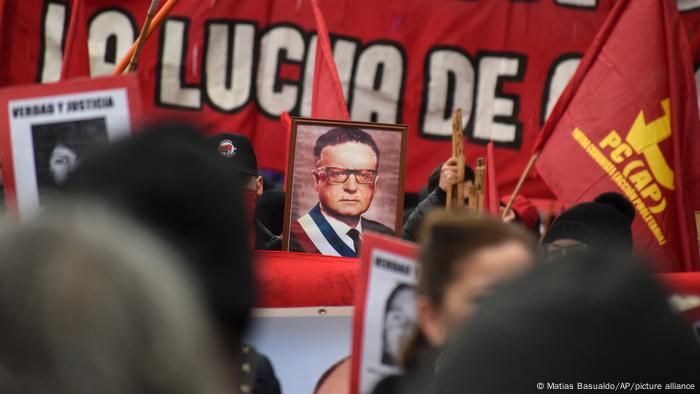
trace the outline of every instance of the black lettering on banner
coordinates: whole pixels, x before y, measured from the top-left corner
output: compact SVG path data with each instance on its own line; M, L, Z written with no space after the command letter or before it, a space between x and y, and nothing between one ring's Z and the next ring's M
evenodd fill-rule
M518 119L520 104L520 98L516 95L503 93L503 83L508 82L521 82L524 78L528 58L524 55L510 52L484 52L477 53L478 70L477 75L477 89L473 128L466 130L470 143L485 144L492 140L498 146L519 149L522 142L523 125Z
M677 4L679 12L686 12L695 10L700 9L700 0L677 0Z
M272 119L277 119L284 110L291 113L298 111L301 94L301 80L294 81L282 79L280 75L280 69L284 63L298 65L302 68L305 52L305 42L302 31L298 26L288 23L269 25L261 34L258 67L256 79L256 86L257 104L260 111L265 116Z
M568 53L560 56L553 62L549 70L545 84L543 96L541 104L540 121L540 125L544 124L561 94L574 74L582 57L581 53Z
M476 75L474 63L468 53L461 48L452 46L437 46L430 49L426 57L424 68L424 79L419 131L422 137L428 139L450 139L452 134L452 115L457 108L462 108L462 121L466 129L470 128L473 118Z
M91 16L88 22L88 33L90 45L90 67L92 76L111 75L117 64L127 52L130 47L136 38L138 27L135 20L132 15L125 10L117 7L111 7L100 10Z
M382 40L368 43L364 46L357 60L357 64L353 73L353 85L348 105L351 109L351 118L354 120L389 123L400 123L402 118L403 94L405 79L406 56L402 47L396 43L389 41Z
M598 0L555 0L555 3L561 6L573 8L583 9L594 10L596 9L598 4Z
M68 28L70 12L65 2L59 1L45 1L41 26L39 57L36 77L36 81L40 83L54 82L60 79L65 43L65 39Z
M344 96L349 108L349 94L352 74L357 58L357 49L362 43L358 40L349 36L330 35L333 56ZM303 90L300 108L300 116L311 116L313 89L313 84L316 56L317 35L314 31L308 35L307 44L307 53L305 58L304 73L302 79Z
M204 48L202 59L202 71L201 89L204 93L204 97L207 104L214 109L220 112L232 114L240 111L250 102L252 95L256 60L256 23L251 21L212 20L205 23Z
M166 108L185 110L200 110L202 106L201 92L198 84L186 84L186 65L190 20L184 17L170 17L165 22L161 30L160 35L158 62L156 69L156 93L155 97L156 105Z

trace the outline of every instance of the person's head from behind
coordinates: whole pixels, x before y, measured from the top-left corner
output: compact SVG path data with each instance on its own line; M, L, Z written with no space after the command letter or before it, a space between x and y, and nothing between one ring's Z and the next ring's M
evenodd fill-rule
M635 217L635 210L632 204L619 193L610 192L599 195L591 202L581 203L565 211L556 219L543 238L541 251L545 258L550 259L569 253L575 253L587 249L592 249L599 252L609 251L621 254L632 254L633 240L631 227Z
M477 215L467 212L457 212L437 211L429 215L423 228L419 256L420 273L418 291L418 312L420 331L431 346L441 347L458 325L469 318L476 310L482 298L488 295L494 288L524 272L531 266L535 252L535 241L526 231L513 225L503 223L495 218Z
M203 314L198 293L184 271L179 259L141 228L83 202L79 206L60 206L61 212L45 212L39 220L22 228L6 230L0 238L0 393L16 394L162 393L229 392L230 385L223 369L223 361L209 321Z
M358 128L334 128L321 135L317 140L314 147L315 168L312 172L315 188L318 194L321 207L326 213L341 220L346 219L352 221L358 220L361 215L368 210L373 199L378 175L380 152L376 143L370 134Z
M54 181L58 185L62 185L70 173L75 170L79 162L77 154L73 150L66 146L60 143L55 146L51 153L49 160L49 169Z
M700 378L697 372L700 368L700 351L689 326L680 322L671 309L663 290L645 266L646 262L601 253L581 253L559 257L563 261L553 264L538 264L533 270L504 287L483 303L479 311L469 323L460 328L442 355L439 369L434 377L436 387L432 392L444 394L462 393L467 385L473 393L532 393L538 383L612 383L612 388L598 386L600 390L614 392L615 382L694 383L696 391Z
M398 365L402 350L415 325L415 313L416 291L415 287L407 284L400 284L393 289L387 300L384 313L383 330L383 346L382 363L390 365Z
M239 341L244 332L252 303L253 283L247 232L248 226L241 200L240 189L225 159L212 152L209 143L194 129L180 125L157 125L138 132L129 139L112 144L100 152L86 158L78 169L68 179L64 192L71 195L86 195L106 202L119 209L152 230L182 256L204 292L207 309L214 321L221 336L227 340L227 351L240 352Z

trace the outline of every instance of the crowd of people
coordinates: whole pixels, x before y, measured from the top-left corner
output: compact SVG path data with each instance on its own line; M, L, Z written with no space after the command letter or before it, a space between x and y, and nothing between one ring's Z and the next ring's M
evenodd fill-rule
M37 218L22 224L3 223L0 233L0 393L246 393L275 394L284 392L270 360L244 341L254 301L253 249L280 250L285 192L262 178L251 142L242 135L220 134L205 139L202 130L180 124L157 124L92 154L71 171ZM632 224L635 208L620 194L609 192L563 211L546 230L535 207L520 195L505 219L444 209L447 189L457 184L457 159L447 158L430 176L417 205L406 210L402 238L419 243L418 263L420 272L415 304L418 321L404 342L391 345L404 372L380 381L374 393L514 393L538 391L537 383L675 382L691 393L700 381L700 347L689 324L675 315L644 259L633 254ZM315 390L319 393L348 393L348 371L339 379L322 378ZM474 182L474 172L467 166L463 174L466 189ZM362 174L345 177L346 182L357 181ZM355 253L362 246L353 238ZM350 368L346 359L339 368Z

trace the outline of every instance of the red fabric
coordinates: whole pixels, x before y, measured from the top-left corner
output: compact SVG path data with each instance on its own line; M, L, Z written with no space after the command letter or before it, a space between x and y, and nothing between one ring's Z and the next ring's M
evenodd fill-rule
M534 206L532 202L527 198L521 195L517 195L512 205L512 209L516 212L526 226L531 229L536 230L540 218L540 214L538 208ZM501 201L504 205L508 203L510 195L502 197ZM548 213L552 212L545 212Z
M245 208L246 214L246 222L251 226L249 230L249 244L251 248L255 247L256 237L256 231L254 223L255 209L258 197L256 190L244 190L243 195L243 204Z
M280 121L282 124L286 133L284 139L285 148L284 155L285 163L287 163L289 159L290 146L292 121L289 113L285 111L280 116ZM286 189L286 171L285 170L283 185L285 191Z
M465 112L465 153L470 160L481 155L489 136L476 138L477 134L490 133L490 127L476 121L491 108L506 106L483 100L486 95L509 99L516 114L512 117L495 117L498 124L511 123L517 131L515 140L507 146L498 142L498 187L501 194L511 192L529 158L529 153L540 131L556 65L568 57L582 55L612 8L613 0L598 0L594 8L564 6L553 0L527 1L497 0L455 1L413 0L327 0L322 5L334 53L344 48L355 48L346 58L336 58L338 70L347 69L347 75L339 73L348 90L348 109L355 120L366 121L372 118L364 111L357 112L368 101L359 94L373 88L375 66L359 70L360 61L386 54L391 46L402 61L401 65L384 70L384 78L398 74L396 112L389 121L409 124L406 191L417 192L423 187L431 170L451 156L450 122L439 130L431 130L424 124L429 93L438 81L430 74L431 55L442 49L462 54L473 71L472 76L458 84L467 93L461 98L447 94L439 96L441 103L452 102ZM282 111L304 116L310 115L312 78L302 72L298 79L286 82L288 67L294 66L305 72L310 38L317 28L310 2L289 0L239 0L235 1L182 1L174 8L168 21L146 44L139 63L139 72L145 115L149 118L179 119L199 122L213 133L225 131L246 134L253 142L261 168L283 171L286 166L284 144L280 143L287 133L278 118ZM297 89L294 100L279 111L263 112L260 103L260 93L265 84L257 79L260 69L254 66L243 80L231 78L232 86L251 90L241 96L250 98L240 108L228 109L217 108L207 97L206 81L221 74L228 63L223 58L215 75L207 75L207 38L212 26L237 23L254 25L252 57L257 65L261 59L261 41L267 32L284 26L298 32L301 38L297 40L286 34L283 39L301 45L298 57L280 63L280 77L274 87ZM56 55L43 56L43 24L48 3L55 7L61 3L42 0L4 1L0 26L0 51L5 59L13 59L0 67L0 85L37 83L43 63L56 64ZM138 35L136 28L129 35L124 27L146 19L147 0L91 0L84 2L87 20L103 25L93 30L93 49L106 48L109 37L132 40ZM484 86L487 58L519 60L518 76L500 76L499 81ZM181 86L199 91L194 108L166 104L158 100L166 86ZM700 11L683 12L682 17L690 33L696 61L700 63ZM525 184L523 194L531 198L553 198L545 185L534 172ZM106 55L99 51L93 54L93 63L118 61L124 53ZM110 28L110 24L119 25L120 34L96 37L99 32ZM165 42L186 46L170 45L176 54L164 62ZM163 71L169 68L179 78L165 80ZM184 55L182 67L169 63L180 54ZM243 76L248 68L234 68L234 76ZM367 53L379 45L388 45L379 52ZM220 78L216 88L223 89L224 78ZM445 111L446 119L454 112L452 108ZM119 41L118 48L129 48L123 42ZM244 37L232 31L230 37ZM440 94L458 89L443 89Z
M670 296L675 296L686 300L687 305L684 305L681 315L686 321L700 326L700 305L697 305L700 297L700 272L692 272L690 273L683 273L661 274L657 276L661 283L665 285ZM677 307L679 305L673 305Z
M319 0L311 0L312 7L317 28L317 40L312 102L312 116L318 118L341 120L350 120L347 108L331 47L328 32L324 18L319 5Z
M325 306L354 306L360 266L360 259L287 252L255 251L254 258L258 293L256 307L265 308L281 308ZM700 296L700 273L671 273L656 275L660 282L666 286L670 293Z
M70 23L66 37L63 64L61 71L61 80L72 78L90 76L90 62L88 49L87 30L87 21L84 6L84 0L74 0L72 6L70 18Z
M495 162L494 142L489 142L487 146L486 171L486 185L485 192L486 212L494 216L500 217L500 205L497 184Z
M348 306L353 305L356 279L359 266L359 260L355 258L336 257L302 253L259 251L254 254L258 292L256 306L262 308L333 306Z
M541 140L541 155L537 163L539 173L565 206L591 200L603 192L616 191L626 196L635 206L637 213L633 226L634 244L637 250L653 257L664 271L688 271L700 268L695 231L692 219L693 212L700 209L700 133L694 75L687 37L673 2L650 0L623 1L619 0L585 57L544 128Z

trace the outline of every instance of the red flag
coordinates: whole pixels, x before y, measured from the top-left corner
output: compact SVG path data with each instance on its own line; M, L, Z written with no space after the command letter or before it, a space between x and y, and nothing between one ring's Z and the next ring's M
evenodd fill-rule
M318 0L311 0L311 3L317 27L317 39L312 101L312 116L318 118L323 118L341 120L348 120L350 119L337 70L331 48L329 36L325 22L319 6Z
M616 191L626 196L635 206L637 213L633 228L635 249L655 258L664 270L672 271L700 269L693 212L700 210L700 134L694 76L688 41L674 2L654 0L618 0L549 118L535 147L541 154L537 164L540 175L565 206L592 199L603 192Z
M290 115L287 111L283 111L280 116L280 120L285 130L285 163L288 163L289 159L289 154L291 143L291 131L292 123ZM286 172L285 175L283 185L286 191Z
M494 216L500 217L500 205L497 185L495 163L494 143L492 141L487 144L486 171L486 184L485 191L486 211L490 214Z
M60 79L64 80L77 77L90 76L90 63L88 49L87 19L85 17L84 0L74 0L72 6L71 11L70 22L65 41L64 55Z

